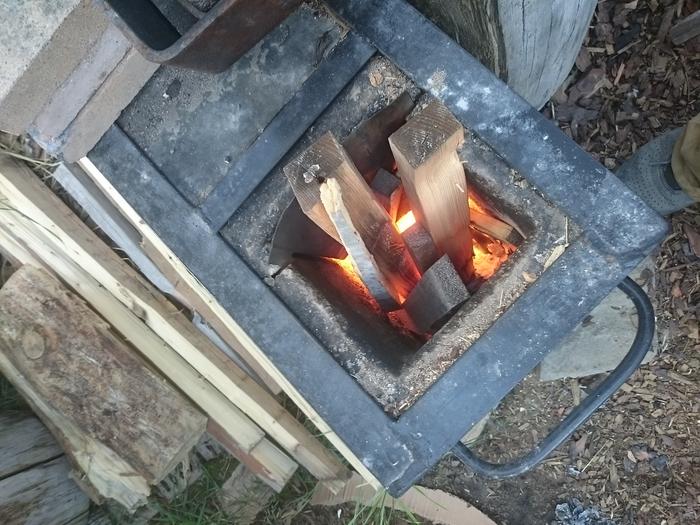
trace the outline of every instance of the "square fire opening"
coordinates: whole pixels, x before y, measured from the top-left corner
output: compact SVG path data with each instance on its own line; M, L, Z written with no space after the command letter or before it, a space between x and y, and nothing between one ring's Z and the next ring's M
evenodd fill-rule
M505 241L496 239L471 221L470 229L474 240L474 277L464 279L470 296L438 318L429 330L413 330L401 310L383 309L348 259L347 250L334 240L336 252L328 252L328 235L303 212L281 169L270 177L266 184L252 195L243 212L236 216L222 234L255 267L263 267L259 258L268 251L271 264L266 283L339 363L388 414L397 418L420 397L493 323L543 271L544 263L575 237L572 224L532 188L493 151L468 130L464 130L465 140L457 152L460 163L465 166L470 199L461 193L473 216L481 214L498 225L506 225L510 235ZM406 113L399 124L377 126L371 122L381 113L401 104L401 97L382 111L371 111L348 136L338 118L353 102L352 97L340 97L321 121L320 127L337 135L359 171L371 183L382 167L387 173L380 175L394 177L397 167L388 143L388 137L405 122ZM255 235L254 229L260 221L255 210L275 210L268 219L277 227L274 234ZM406 228L412 210L402 197L392 218L396 231ZM302 142L281 164L286 166L323 135L320 131ZM368 142L378 138L387 144L381 155ZM233 236L236 231L245 231L248 239L245 243ZM376 201L383 201L380 190ZM393 203L385 201L387 211ZM298 252L292 246L304 246Z

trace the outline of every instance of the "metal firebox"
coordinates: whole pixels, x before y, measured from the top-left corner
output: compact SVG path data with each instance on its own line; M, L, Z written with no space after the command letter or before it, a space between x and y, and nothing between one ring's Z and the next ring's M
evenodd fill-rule
M88 156L93 162L208 289L347 446L394 496L402 494L445 454L554 348L663 238L667 224L608 171L403 0L329 0L329 6L353 28L345 36L334 21L304 6L225 73L215 76L163 67ZM280 167L325 130L345 137L359 124L405 90L426 92L444 102L471 135L461 156L474 170L472 183L506 210L525 231L526 239L503 268L421 350L402 345L372 326L362 329L363 319L343 310L303 263L272 275L266 258L276 222L292 198ZM540 455L562 440L637 367L639 350L650 338L648 302L627 284L643 320L634 353L539 450ZM379 59L407 79L394 93L374 89L369 74ZM488 474L488 468L460 447L458 455L476 469ZM567 248L557 259L548 257L564 237ZM522 471L524 463L501 472L504 476Z

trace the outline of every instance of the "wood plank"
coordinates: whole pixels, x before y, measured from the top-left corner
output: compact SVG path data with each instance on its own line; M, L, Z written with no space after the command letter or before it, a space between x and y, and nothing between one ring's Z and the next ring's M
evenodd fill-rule
M191 304L199 303L199 312L221 334L226 333L230 338L227 342L236 344L246 349L259 365L270 374L292 400L304 413L320 432L362 476L373 487L380 488L381 484L345 443L331 428L306 399L296 389L277 368L270 359L256 344L203 284L194 276L180 259L165 243L88 158L80 160L81 166L131 223L141 234L144 239L147 252L165 274L187 294ZM327 486L334 490L342 490L343 482Z
M351 215L344 204L339 183L336 179L327 179L320 187L320 196L323 206L348 253L349 260L355 272L359 277L371 295L379 304L382 309L389 311L397 310L400 304L391 292L393 288L392 284L381 272L373 255L367 247L352 221Z
M78 523L74 520L80 516L86 516L90 503L88 498L69 477L70 465L65 457L60 457L0 481L0 515L3 525L36 525Z
M284 472L290 469L288 458L264 437L264 433L236 407L214 388L150 330L138 318L107 292L93 278L54 254L60 249L50 244L46 239L33 239L31 230L14 228L22 240L13 237L0 227L0 246L5 250L26 241L43 243L52 257L47 257L47 267L56 272L75 289L80 290L84 298L105 315L109 315L114 326L128 331L142 353L197 403L206 409L210 416L209 423L217 422L224 440L238 451L238 457L250 456L262 470L273 473ZM269 480L275 487L279 484L282 477L278 476ZM277 461L272 465L269 461ZM36 261L35 255L30 254Z
M420 275L392 221L387 212L375 199L372 191L343 148L330 133L326 133L300 155L284 167L284 171L304 212L329 235L342 243L342 238L321 201L321 182L333 179L337 181L344 208L347 212L347 218L373 257L383 278L383 283L389 295L399 304L403 302L417 282Z
M398 172L416 218L429 232L441 253L447 253L458 271L467 278L472 277L473 269L471 249L472 243L469 227L469 209L467 199L467 184L465 172L456 150L464 142L464 128L441 102L433 101L388 139L398 166Z
M0 315L4 319L0 331L0 349L3 353L3 372L17 387L58 435L67 453L84 471L87 478L100 494L106 497L126 478L156 485L185 457L204 432L206 419L173 387L149 369L133 350L111 333L111 327L48 273L40 269L25 265L15 272L0 291ZM124 504L129 508L131 499L125 499Z
M63 455L63 451L45 426L33 414L27 413L26 414L0 415L0 472L0 479L4 478L36 465L56 458Z
M670 30L669 34L674 45L679 45L687 41L700 35L700 10L699 10L676 23Z
M269 441L265 438L248 452L241 449L236 442L214 421L210 419L207 429L210 435L229 453L244 465L262 481L276 492L281 492L296 471L298 465Z
M31 173L17 167L16 163L2 163L0 167L0 191L5 197L12 196L13 207L24 211L20 219L27 218L36 225L40 225L47 243L60 239L61 251L67 253L117 299L136 315L198 372L226 397L252 419L318 479L330 481L347 478L348 471L321 443L280 405L277 400L225 356L179 312L146 281L125 264L107 247ZM183 389L187 385L177 382ZM116 326L115 322L107 315L108 319Z

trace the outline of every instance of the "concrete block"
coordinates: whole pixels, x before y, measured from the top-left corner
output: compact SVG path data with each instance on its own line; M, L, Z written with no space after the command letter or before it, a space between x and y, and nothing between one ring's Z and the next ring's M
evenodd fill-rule
M549 354L540 364L540 379L546 381L564 378L583 377L607 372L613 370L625 356L633 341L637 327L637 317L635 308L629 299L620 291L616 289L601 302L567 338L560 347ZM637 267L630 276L644 287L654 271L654 258L648 257ZM651 360L656 350L654 343L644 362Z
M3 22L0 32L0 65L3 73L0 77L0 129L15 134L23 133L33 121L52 95L81 62L108 26L105 14L89 0L34 0L30 1L0 0L0 18Z
M116 120L124 108L129 104L158 68L157 64L148 61L132 47L108 76L103 83L62 134L48 143L42 144L48 152L60 156L68 163L76 162L87 154Z

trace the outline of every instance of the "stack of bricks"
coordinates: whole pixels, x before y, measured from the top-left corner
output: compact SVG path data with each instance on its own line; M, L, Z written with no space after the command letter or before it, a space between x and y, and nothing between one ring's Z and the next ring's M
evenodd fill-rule
M30 133L35 140L50 153L72 162L84 156L94 145L148 80L158 67L142 58L120 32L111 26L104 12L90 0L34 0L30 2L17 2L13 0L0 0L0 19L7 21L0 28L0 49L3 74L0 78L0 130L14 134Z

